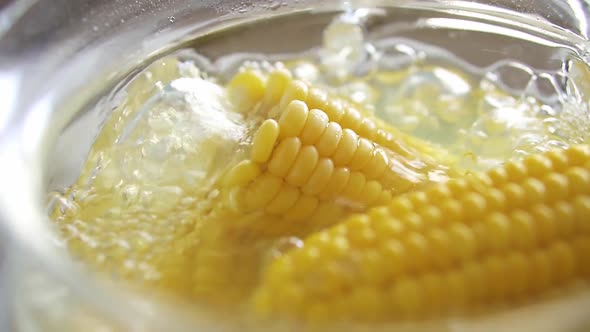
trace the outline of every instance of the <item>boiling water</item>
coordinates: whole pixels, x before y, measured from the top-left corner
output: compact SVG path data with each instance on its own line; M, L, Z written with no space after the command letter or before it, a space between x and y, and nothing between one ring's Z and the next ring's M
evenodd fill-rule
M197 244L208 240L199 231L199 216L210 209L209 201L219 194L211 187L248 137L248 126L233 109L223 85L242 67L271 68L280 63L292 71L295 77L350 99L354 103L411 135L419 137L449 151L463 172L484 170L527 155L584 142L590 126L590 113L587 108L589 71L582 57L572 46L530 35L524 36L527 40L510 37L510 30L479 22L462 21L444 13L422 18L423 13L405 12L401 14L385 9L359 9L341 13L321 13L318 20L307 14L254 23L250 26L223 31L192 43L193 48L176 52L151 64L120 91L115 99L99 105L114 104L113 116L105 123L75 185L52 192L50 210L60 233L58 243L68 248L80 262L117 280L122 279L197 303L202 300L191 271L197 263ZM228 255L241 263L225 271L232 285L246 285L229 290L232 306L222 305L223 310L234 310L256 279L256 271L288 249L304 245L298 234L290 234L260 245L253 242L249 248L228 248L210 254L210 265ZM290 22L319 24L321 33L288 37L286 43L317 45L297 50L265 44L257 51L256 33ZM417 17L417 27L395 20L401 15ZM216 295L207 294L207 303L217 305Z

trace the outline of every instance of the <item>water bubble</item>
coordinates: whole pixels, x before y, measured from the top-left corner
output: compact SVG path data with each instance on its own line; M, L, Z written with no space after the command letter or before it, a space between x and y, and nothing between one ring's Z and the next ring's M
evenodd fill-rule
M297 64L296 64L292 71L295 77L311 83L316 82L318 79L320 74L318 68L312 62L303 61Z
M416 61L418 57L418 51L413 47L395 39L388 39L386 40L375 42L375 46L379 51L380 55L379 64L380 68L394 70L407 67Z
M441 67L409 70L396 82L391 84L383 94L383 118L419 136L431 137L439 132L442 137L447 130L443 130L449 125L457 125L470 120L473 116L473 94L471 84L467 79L453 70ZM450 139L448 134L446 139Z
M533 97L543 103L543 106L539 110L539 115L554 115L561 111L561 106L567 98L564 87L560 84L559 79L554 75L547 73L542 73L534 77L525 91L525 96Z
M272 10L276 10L276 9L280 8L281 4L281 2L277 0L275 0L270 3L268 8Z
M157 213L162 213L170 211L176 207L179 203L184 193L183 189L177 186L168 186L166 187L153 187L151 191L151 195L152 199L149 206L150 211Z
M174 23L176 19L175 16L171 16L169 17L168 18L168 19L170 23Z
M354 71L356 66L366 57L366 52L363 28L353 20L346 15L342 15L333 20L323 33L322 63L328 73L341 80L348 76Z
M110 153L116 172L102 182L112 184L118 176L126 181L132 181L142 184L161 186L181 183L183 189L207 187L222 170L222 167L213 167L219 163L223 164L234 155L230 151L237 151L237 146L246 134L245 126L241 122L241 116L233 111L233 107L221 86L200 78L179 78L168 84L163 84L161 89L140 106L138 111L127 122L119 138L118 145ZM103 179L107 173L103 170Z
M263 266L266 265L280 257L290 250L303 247L304 243L302 239L295 237L283 237L285 238L280 238L275 241L272 244L267 253L263 259Z
M485 76L486 81L498 86L502 90L507 91L516 96L523 96L535 76L533 69L523 64L512 61L499 61L487 69Z

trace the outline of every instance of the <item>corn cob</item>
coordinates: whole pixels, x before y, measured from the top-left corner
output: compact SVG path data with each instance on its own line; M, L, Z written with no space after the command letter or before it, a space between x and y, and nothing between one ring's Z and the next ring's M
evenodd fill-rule
M226 211L238 215L259 212L293 221L305 221L325 225L339 219L343 210L363 210L368 207L389 201L392 196L415 188L426 183L446 178L451 172L448 166L448 157L425 143L403 134L390 126L358 109L343 99L331 97L321 89L310 87L304 82L293 79L286 69L278 68L265 75L250 69L238 73L228 85L229 96L245 116L253 134L249 149L249 156L239 161L229 169L223 179L222 189Z
M313 230L330 225L352 211L361 211L372 205L389 201L393 195L430 182L433 175L447 176L448 168L440 165L447 159L426 144L412 139L361 112L341 99L330 97L324 92L292 78L287 70L277 69L265 76L253 70L238 73L228 85L229 96L252 124L252 137L247 158L243 158L228 170L221 180L220 201L213 204L218 208L208 217L212 220L198 230L202 242L196 250L193 275L193 292L200 298L208 298L213 301L241 298L254 287L262 260L277 238L284 236L304 236Z
M333 227L309 236L302 248L293 250L273 262L264 273L262 281L253 298L254 309L262 315L273 314L311 321L350 319L363 322L414 319L446 314L461 314L477 308L488 308L495 304L527 300L575 280L590 278L590 146L577 146L566 149L530 156L521 162L511 162L483 174L469 176L396 197L385 206L372 209L365 214L358 214Z
M371 206L388 202L392 196L432 182L443 180L452 173L448 166L448 157L423 142L411 138L351 105L344 100L330 96L324 91L292 78L289 71L279 68L265 75L251 69L238 73L228 85L229 95L251 128L252 139L246 146L247 157L239 154L237 160L222 177L218 186L220 193L207 222L198 231L201 243L196 250L193 275L193 292L199 297L213 300L242 298L251 291L257 281L258 269L264 256L279 238L286 236L304 236L315 230L332 224L353 211L362 211Z

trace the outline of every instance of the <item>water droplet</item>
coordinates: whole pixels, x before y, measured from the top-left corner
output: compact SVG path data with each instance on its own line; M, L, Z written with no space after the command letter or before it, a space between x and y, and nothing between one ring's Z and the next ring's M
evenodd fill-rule
M169 23L174 23L176 19L174 16L171 16L167 19L171 22Z
M240 13L244 13L248 11L248 9L246 8L241 8L237 11Z

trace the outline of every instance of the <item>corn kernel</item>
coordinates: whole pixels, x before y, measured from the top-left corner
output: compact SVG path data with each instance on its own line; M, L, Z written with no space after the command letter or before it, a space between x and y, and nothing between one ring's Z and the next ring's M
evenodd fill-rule
M320 138L326 129L329 120L327 115L323 112L317 109L312 109L309 113L305 124L300 136L302 143L305 145L315 144Z
M260 167L255 163L249 160L244 160L236 165L229 171L226 174L224 180L224 184L226 187L230 187L246 185L260 175L261 173Z
M291 137L281 141L277 147L274 151L272 156L268 164L268 171L273 174L280 177L285 177L288 173L294 163L300 152L301 148L301 141L296 137Z
M280 138L293 137L297 137L301 132L304 128L307 121L309 115L309 111L307 105L303 102L299 100L294 100L289 103L284 110L278 122L280 127Z
M341 124L343 128L347 128L352 130L356 132L358 129L360 125L361 119L361 115L355 108L349 107L345 110L344 115L340 121Z
M289 171L285 179L288 184L299 187L304 185L308 180L311 176L318 162L319 156L316 148L312 146L304 146L300 151L292 166Z
M283 109L293 101L296 100L304 102L307 99L309 87L303 82L298 80L292 80L287 86L283 95L281 99L280 104L281 109Z
M344 129L341 139L337 147L332 156L333 161L336 166L344 166L348 164L351 160L357 148L358 144L358 135L353 131L349 129Z
M323 158L318 162L309 179L306 184L302 187L302 191L307 194L312 195L316 195L320 193L327 185L334 171L334 165L331 159Z
M251 160L255 162L262 163L267 162L271 155L279 135L279 124L275 120L269 119L264 121L255 134L253 138L251 154Z

